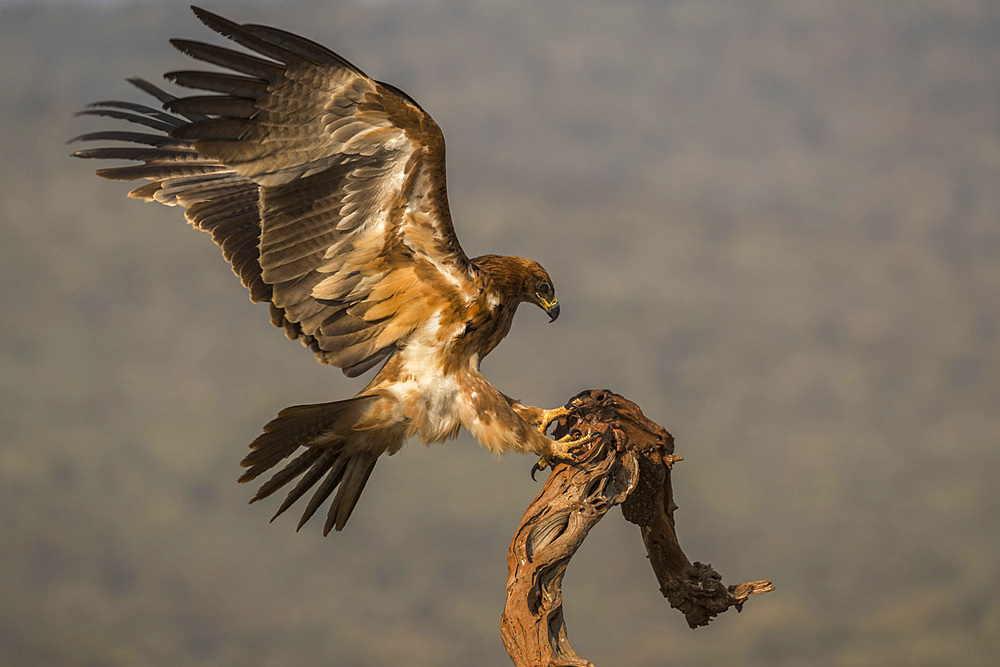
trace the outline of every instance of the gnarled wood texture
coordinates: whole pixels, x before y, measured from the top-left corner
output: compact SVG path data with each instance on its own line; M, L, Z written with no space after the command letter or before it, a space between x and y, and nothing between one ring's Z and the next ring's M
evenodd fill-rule
M690 562L679 545L674 528L674 505L670 481L671 466L683 457L674 456L674 439L665 429L645 417L637 405L608 390L591 390L580 393L565 405L572 412L561 419L554 435L596 436L580 464L558 464L526 512L512 540L508 554L507 601L500 625L504 645L516 667L594 666L570 646L562 611L562 580L570 560L591 529L613 505L621 505L625 518L638 526L662 592L672 606L682 612L691 628L708 624L713 617L733 606L739 611L750 594L774 590L769 579L726 587L710 565Z

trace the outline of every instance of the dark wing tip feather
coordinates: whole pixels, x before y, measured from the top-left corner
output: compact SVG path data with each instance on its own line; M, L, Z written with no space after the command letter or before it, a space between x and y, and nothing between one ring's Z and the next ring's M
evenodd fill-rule
M335 64L349 69L360 75L365 76L361 70L344 58L321 44L287 31L269 26L253 24L240 24L197 6L192 6L192 10L198 19L214 31L240 44L261 54L287 64L295 60L304 60L317 64Z
M164 78L181 87L192 89L216 92L258 99L262 98L267 92L267 81L262 79L248 77L226 73L188 70L178 70L164 74Z
M283 65L272 60L268 60L230 49L194 40L174 38L169 40L170 44L183 53L193 58L219 66L230 69L272 82L276 81L282 76L284 69Z
M254 45L245 43L248 37L247 31L239 24L207 10L192 5L192 11L201 22L209 28L219 34L250 48L255 48ZM253 42L259 42L259 39L252 39Z
M104 107L98 108L87 108L75 113L74 116L101 116L113 118L121 120L125 120L149 127L153 129L169 132L181 124L176 119L172 124L159 119L134 113L127 112L119 109Z
M167 135L158 135L136 132L110 130L112 131L101 131L86 133L72 138L65 143L69 144L84 141L104 140L117 141L122 141L147 145L152 146L161 146L171 141Z
M270 43L290 51L299 57L317 64L335 64L348 69L362 76L366 76L363 71L341 55L318 43L290 32L269 26L254 24L245 24L241 26L250 33Z
M201 7L191 4L190 8L197 18L204 24L210 28L222 34L223 29L239 28L239 24L232 21Z
M126 81L143 91L159 100L162 103L164 103L176 97L158 87L146 80L140 77L128 77Z
M135 146L116 146L114 147L100 147L80 150L74 153L75 157L88 158L141 161L150 162L157 161L198 161L198 155L187 150L165 149Z
M203 9L199 8L193 8L195 15L210 29L251 50L285 64L290 64L300 58L297 54L256 34L242 25Z
M132 111L143 114L149 117L158 119L168 123L177 123L179 119L159 109L136 103L111 100L90 103L86 107L92 109L98 108L117 109Z
M249 119L257 110L254 99L241 97L218 95L200 95L180 98L167 102L165 106L168 110L183 114L191 113L206 114L230 118L240 118Z

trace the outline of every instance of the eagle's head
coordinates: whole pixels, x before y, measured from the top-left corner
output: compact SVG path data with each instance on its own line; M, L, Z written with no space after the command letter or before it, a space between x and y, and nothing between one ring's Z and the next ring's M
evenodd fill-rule
M551 323L559 317L560 309L552 281L547 272L539 263L532 260L526 260L529 264L529 275L523 295L522 300L533 303L543 309L549 316Z
M488 274L506 302L514 306L523 302L535 304L548 314L551 322L558 318L560 310L551 278L545 269L536 261L518 257L491 255L485 255L472 260L477 267Z

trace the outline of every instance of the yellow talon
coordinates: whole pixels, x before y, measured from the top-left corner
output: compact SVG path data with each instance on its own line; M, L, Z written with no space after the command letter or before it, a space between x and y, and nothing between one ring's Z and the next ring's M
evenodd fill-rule
M586 436L574 439L568 435L555 441L552 441L553 444L549 453L541 457L534 467L534 470L543 470L547 467L552 466L553 459L565 460L571 462L577 462L581 461L583 457L574 456L573 450L591 443L598 438L596 434L590 434Z
M542 410L542 418L537 428L543 435L546 432L551 424L562 417L571 413L571 409L564 407L559 407L551 410Z

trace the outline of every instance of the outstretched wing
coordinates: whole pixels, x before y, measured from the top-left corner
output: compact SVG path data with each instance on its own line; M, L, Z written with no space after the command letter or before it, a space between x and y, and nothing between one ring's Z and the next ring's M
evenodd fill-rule
M158 109L136 103L108 101L91 104L77 115L95 115L130 121L143 130L115 130L94 132L75 137L71 142L81 141L124 142L130 146L114 146L82 150L73 153L74 157L142 161L142 165L104 168L95 172L102 177L115 180L147 179L150 183L131 190L129 196L173 206L180 205L186 209L185 216L192 225L213 235L213 240L222 248L224 256L249 291L253 302L271 301L272 287L263 282L259 262L260 217L259 212L259 186L218 161L199 154L190 142L169 137L169 132L202 117L173 115ZM128 81L164 103L177 98L144 80L133 78ZM280 318L280 310L273 314Z
M152 182L129 194L187 207L188 220L213 233L255 299L272 302L272 321L311 347L322 362L343 368L350 377L362 373L402 346L433 313L459 313L486 289L486 277L471 264L455 237L447 205L443 135L434 121L415 102L391 86L374 81L338 55L308 40L270 27L237 24L198 8L194 13L212 29L252 51L254 55L200 42L171 40L177 48L195 58L236 72L179 71L166 76L177 84L211 93L177 99L145 84L169 113L122 103L105 103L88 112L128 119L164 133L94 133L85 139L122 139L142 146L81 151L78 156L140 159L144 165L103 170L98 174L117 179L146 178Z

